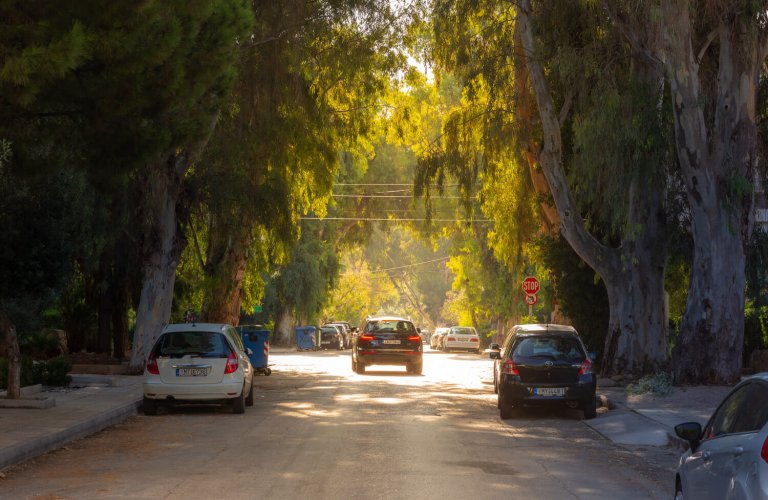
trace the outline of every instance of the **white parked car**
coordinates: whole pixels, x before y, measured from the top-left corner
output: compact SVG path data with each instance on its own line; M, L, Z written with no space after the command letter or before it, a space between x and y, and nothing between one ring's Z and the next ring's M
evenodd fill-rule
M252 406L254 401L253 386L253 369L248 356L250 351L245 348L237 331L231 325L223 324L190 323L166 325L150 352L145 366L143 388L143 410L146 415L155 415L160 404L186 403L230 403L234 413L243 413L246 406Z
M474 327L457 326L453 326L448 333L444 336L442 344L445 352L456 349L467 350L479 353L481 353L479 337Z

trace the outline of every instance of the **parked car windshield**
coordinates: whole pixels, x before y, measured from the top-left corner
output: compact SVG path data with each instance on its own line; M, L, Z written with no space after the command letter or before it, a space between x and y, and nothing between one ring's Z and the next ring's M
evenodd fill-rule
M366 331L371 332L378 332L385 333L389 332L396 333L410 333L415 332L413 325L409 321L395 320L380 320L376 321L369 321L366 327Z
M230 354L230 349L225 339L220 333L194 331L192 332L170 332L163 335L159 340L155 349L155 356L180 357L187 355L192 355L213 358L226 357Z
M515 347L513 354L515 358L526 358L543 357L558 360L562 359L572 361L583 360L584 354L580 344L577 339L568 338L538 337L524 338L519 341Z

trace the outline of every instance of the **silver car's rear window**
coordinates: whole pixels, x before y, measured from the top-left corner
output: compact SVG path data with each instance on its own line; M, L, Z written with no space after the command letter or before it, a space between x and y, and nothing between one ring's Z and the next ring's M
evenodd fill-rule
M154 351L156 357L182 357L186 355L213 358L226 358L231 352L230 348L222 334L214 332L208 332L192 331L190 332L169 332L164 334L159 338Z

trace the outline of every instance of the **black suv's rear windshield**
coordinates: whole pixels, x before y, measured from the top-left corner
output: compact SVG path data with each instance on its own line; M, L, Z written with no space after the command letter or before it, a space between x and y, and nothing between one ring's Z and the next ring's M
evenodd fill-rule
M338 332L335 328L329 327L322 327L321 330L322 333L327 334L332 334L334 335L338 333Z
M163 334L157 342L154 353L156 357L164 356L169 357L181 357L185 355L191 355L203 357L216 358L222 357L225 358L230 354L230 348L222 334L214 332L207 332L194 331L190 332L171 332Z
M378 332L385 333L414 333L415 329L412 323L408 321L398 320L379 320L375 321L370 321L366 324L365 331L374 333Z
M537 357L548 358L555 360L560 360L579 361L584 359L585 355L579 341L575 338L561 337L530 337L523 338L516 343L513 352L513 358L533 358Z

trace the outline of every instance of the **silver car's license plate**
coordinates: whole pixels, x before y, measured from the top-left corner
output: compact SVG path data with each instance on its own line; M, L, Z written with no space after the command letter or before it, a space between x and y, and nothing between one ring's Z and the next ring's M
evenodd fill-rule
M566 391L565 388L534 388L534 394L541 396L564 396Z
M401 344L401 341L399 340L383 340L383 344Z
M201 368L177 368L176 375L180 377L195 376L208 376L208 368L203 367Z

